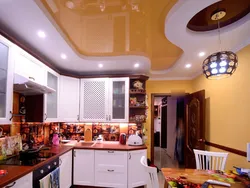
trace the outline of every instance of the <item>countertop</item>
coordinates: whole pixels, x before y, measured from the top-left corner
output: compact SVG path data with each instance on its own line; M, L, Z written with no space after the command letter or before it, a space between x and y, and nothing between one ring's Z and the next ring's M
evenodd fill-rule
M98 143L93 146L93 142L72 142L67 145L68 144L63 144L59 146L55 146L51 147L50 152L57 154L40 163L36 165L32 166L25 166L5 165L0 165L0 169L3 170L7 170L8 174L4 176L0 176L0 187L1 187L5 186L14 181L20 178L46 164L51 161L69 151L75 148L76 149L82 149L103 150L110 150L125 151L129 151L146 149L148 148L144 145L140 146L134 146L122 145L118 143L120 142L108 142Z

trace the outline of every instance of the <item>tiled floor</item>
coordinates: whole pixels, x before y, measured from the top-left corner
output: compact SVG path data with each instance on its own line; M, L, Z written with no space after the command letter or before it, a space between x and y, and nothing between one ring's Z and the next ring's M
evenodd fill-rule
M154 164L160 169L164 167L171 168L178 168L178 164L171 158L168 156L165 150L165 149L158 147L153 148L155 149L154 157L155 159ZM161 172L159 172L158 175L159 182L160 186L160 188L163 188L164 186L164 178Z

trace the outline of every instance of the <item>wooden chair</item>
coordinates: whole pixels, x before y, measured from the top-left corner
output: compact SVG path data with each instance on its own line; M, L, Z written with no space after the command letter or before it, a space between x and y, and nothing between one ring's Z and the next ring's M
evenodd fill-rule
M198 150L194 149L194 151L196 162L196 169L209 170L224 170L225 168L226 161L228 156L228 153L218 152L214 152Z
M147 164L147 161L145 156L142 156L141 159L141 164L142 164L144 168L147 173L148 177L147 180L148 178L147 188L159 188L159 183L157 173L157 168L153 167L149 167Z

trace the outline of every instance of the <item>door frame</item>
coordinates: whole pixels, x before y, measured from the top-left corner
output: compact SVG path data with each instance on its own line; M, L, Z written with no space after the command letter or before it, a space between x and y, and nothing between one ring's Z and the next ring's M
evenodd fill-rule
M151 155L151 162L154 163L154 103L155 97L169 97L172 95L169 93L151 93L151 137L150 135L151 143L150 153Z

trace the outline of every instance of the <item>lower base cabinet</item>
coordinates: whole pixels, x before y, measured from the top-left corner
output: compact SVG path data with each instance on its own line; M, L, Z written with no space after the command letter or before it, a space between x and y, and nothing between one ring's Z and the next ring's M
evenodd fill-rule
M75 149L74 148L73 154L74 158L73 159L73 184L76 185L84 185L93 186L95 182L94 171L95 167L94 166L94 150Z
M76 185L94 186L99 187L130 188L147 185L147 175L143 167L140 162L141 157L143 156L147 157L147 150L124 151L102 150L94 150L78 149L74 149L73 168L73 184Z
M67 188L71 187L72 183L72 151L70 151L66 153L59 157L60 165L60 188Z
M32 188L33 184L32 179L33 176L32 173L30 173L17 180L11 183L4 187L7 188L11 188L9 187L14 188Z

